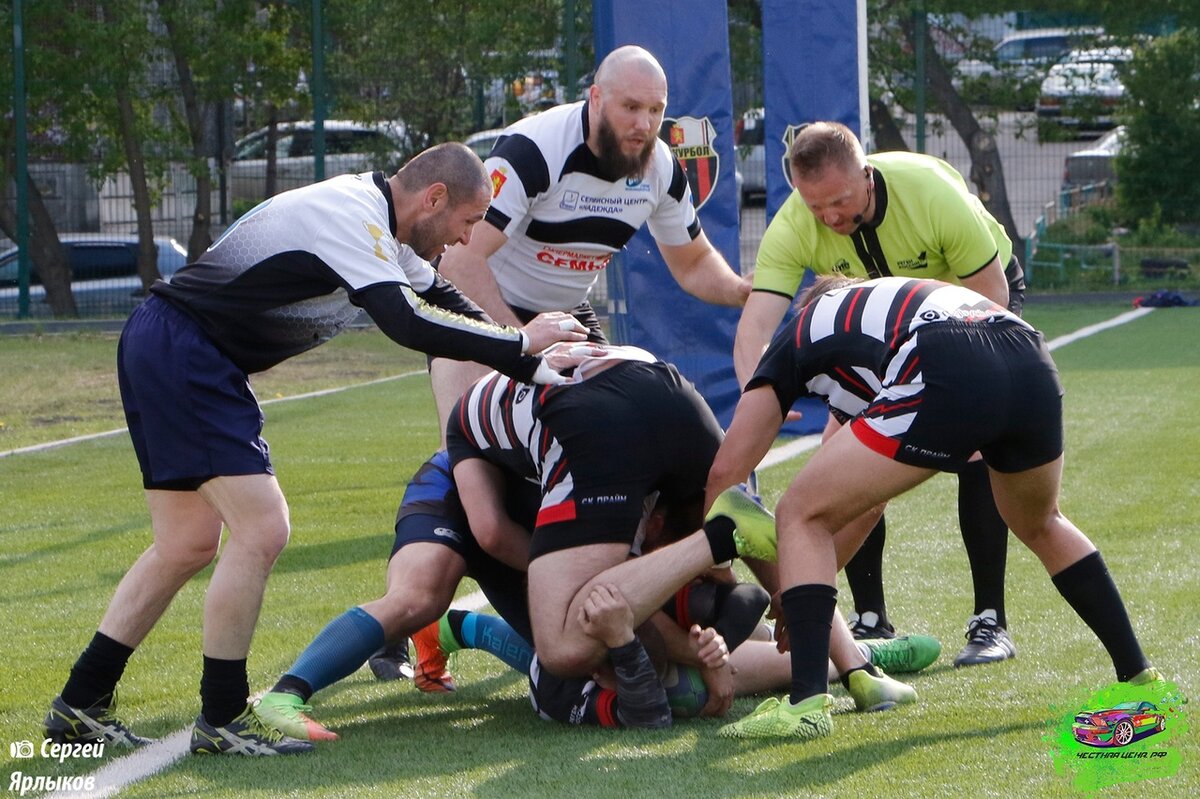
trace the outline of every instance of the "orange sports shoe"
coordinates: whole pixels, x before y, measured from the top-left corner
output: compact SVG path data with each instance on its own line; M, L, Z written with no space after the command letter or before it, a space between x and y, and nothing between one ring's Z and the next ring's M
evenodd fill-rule
M414 684L420 691L430 693L446 693L455 691L457 686L453 677L447 669L447 654L440 642L439 621L434 621L410 637L415 647L417 663L414 675Z

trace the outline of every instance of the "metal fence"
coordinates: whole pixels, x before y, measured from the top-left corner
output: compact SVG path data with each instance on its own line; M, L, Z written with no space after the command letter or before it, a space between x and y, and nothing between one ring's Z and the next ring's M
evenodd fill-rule
M439 104L420 104L400 91L436 58L428 54L380 56L376 72L346 56L345 42L380 36L377 15L355 12L355 3L315 0L310 4L261 4L293 14L281 62L296 65L293 86L268 87L264 70L247 67L232 84L237 91L200 102L191 151L169 150L166 137L149 137L142 160L150 175L146 205L139 218L138 186L126 168L114 168L114 137L87 156L59 142L79 135L46 123L63 101L50 84L65 80L42 51L58 46L55 34L25 27L23 70L13 69L12 109L0 123L0 134L16 134L14 124L27 111L34 124L8 144L0 174L0 229L14 240L20 227L51 223L69 258L71 305L54 304L38 278L44 251L28 248L32 273L26 294L18 284L19 262L12 240L0 239L0 319L65 315L124 315L141 300L149 278L169 275L255 202L282 190L331 175L373 168L394 169L413 148L448 138L477 142L484 153L495 128L551 103L574 100L588 83L581 74L590 62L587 2L532 2L552 8L553 47L487 56L497 65L491 74L474 76L475 62L420 74L430 93L441 92ZM1144 250L1114 243L1086 246L1057 243L1054 223L1111 200L1112 182L1063 191L1065 163L1072 154L1091 147L1093 136L1040 136L1036 109L1018 99L1001 102L993 99L970 106L982 129L994 139L1003 168L1008 205L1025 251L1033 290L1159 285L1195 287L1200 275L1200 255L1195 251ZM968 177L973 171L971 152L946 119L912 102L912 78L878 79L890 66L872 62L872 92L905 147L943 157ZM138 107L146 124L165 130L182 123L184 88L168 52L147 53ZM741 208L740 270L750 271L768 215L756 186L748 186ZM761 107L761 87L752 70L740 69L735 51L734 120L749 120ZM942 18L926 19L947 66L970 62L971 52L957 46ZM976 34L998 40L1016 24L1014 15L970 22ZM737 155L743 175L763 175L762 147L742 142ZM138 270L138 231L148 225L155 241L154 271ZM11 176L25 149L33 200L24 206ZM32 13L29 0L13 3L11 56L17 64L20 9ZM869 48L882 50L893 31L871 27ZM731 12L731 41L746 41L746 23ZM34 104L21 108L16 78ZM163 34L162 21L152 17L148 29ZM87 88L86 71L80 71L78 87Z

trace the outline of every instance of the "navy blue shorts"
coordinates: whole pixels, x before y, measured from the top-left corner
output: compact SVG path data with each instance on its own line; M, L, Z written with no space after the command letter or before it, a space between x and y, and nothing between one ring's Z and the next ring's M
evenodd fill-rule
M244 372L214 345L194 320L162 298L153 295L132 313L122 331L118 349L118 381L128 427L147 489L194 490L214 476L274 474L266 441L261 436L264 417Z
M526 595L527 583L525 572L514 569L492 557L481 548L470 529L450 475L448 458L442 450L421 467L410 482L397 513L394 542L389 560L406 545L419 542L439 544L449 548L465 560L467 574L475 580L493 608L527 641L533 640ZM540 492L536 485L517 479L511 479L505 492L507 513L522 526L531 527L540 501Z

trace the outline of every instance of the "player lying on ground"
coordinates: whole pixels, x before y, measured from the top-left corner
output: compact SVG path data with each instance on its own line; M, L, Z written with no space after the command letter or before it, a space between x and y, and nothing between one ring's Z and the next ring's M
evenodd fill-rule
M529 532L511 520L527 481L515 473L496 472L502 483L489 483L486 490L476 482L469 491L477 513L469 534L455 484L450 482L445 455L437 456L418 472L407 490L397 521L397 543L389 563L387 593L382 598L347 611L324 629L259 705L259 713L296 736L308 739L331 738L332 734L306 716L308 699L318 690L352 673L386 641L413 634L445 612L461 577L469 572L482 586L491 603L528 641L534 639L524 606L524 574L519 568L529 557ZM680 508L695 507L700 495L697 483L705 478L721 432L702 399L665 364L657 365L648 353L640 354L641 361L624 364L641 367L638 379L657 383L663 372L676 375L667 392L681 393L692 413L675 415L670 423L672 439L702 443L699 464L691 457L692 480L682 487ZM684 584L715 564L709 539L721 541L722 553L735 554L734 533L740 517L743 528L755 525L762 552L773 557L773 524L768 515L748 499L735 505L733 499L713 516L714 531L694 533L685 539L691 552L683 573L665 578L673 580L646 617ZM844 648L834 647L835 661L843 673L857 670L853 680L865 706L916 699L911 689L876 673L856 647L842 623ZM621 559L627 558L642 516L643 496L637 497L637 514L624 520L629 526ZM510 384L512 398L519 402L537 391L534 385ZM618 359L615 370L599 372L592 384L603 389L624 365ZM710 701L727 701L732 694L731 686L726 690L710 690ZM532 498L535 509L544 503L544 493L535 486ZM605 393L584 392L585 401L590 396L604 401ZM653 569L643 579L652 581L660 579ZM482 380L480 386L492 386L496 376ZM539 407L552 404L542 395ZM683 524L681 529L694 530L695 524ZM578 392L583 386L573 385L567 391ZM661 557L656 552L637 560ZM513 562L504 564L498 554Z

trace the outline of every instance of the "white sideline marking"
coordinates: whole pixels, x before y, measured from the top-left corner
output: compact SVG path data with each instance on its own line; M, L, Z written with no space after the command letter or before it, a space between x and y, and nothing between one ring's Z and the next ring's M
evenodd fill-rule
M154 775L188 754L192 726L187 726L145 747L116 758L90 774L80 778L94 777L95 788L89 792L69 791L58 791L44 795L44 799L104 799L113 796L134 783ZM476 591L452 602L452 608L467 611L475 611L487 606L488 601L482 591Z
M1139 318L1156 309L1152 307L1135 309L1103 322L1087 326L1071 333L1059 337L1046 344L1051 351L1081 339Z
M0 451L0 458L21 454L39 452L83 442L117 435L127 432L128 427L122 427L117 429L74 437L6 451ZM351 385L262 401L259 405L264 405L312 398L329 395L413 376L427 374L425 370L409 372Z
M160 772L187 754L191 728L188 726L144 748L115 759L88 776L95 776L96 789L86 794L75 792L58 792L47 794L45 799L106 799L117 794L127 786ZM1104 322L1088 326L1048 342L1048 347L1053 350L1094 334L1136 319L1150 312L1154 308L1143 308L1127 312ZM758 468L768 468L791 459L816 447L820 442L820 434L812 434L794 440L769 451ZM309 398L425 373L412 372L355 385L266 401L261 404ZM123 432L123 429L0 453L0 457L23 452L41 450ZM487 599L480 590L453 601L452 607L473 612L487 605ZM111 778L112 784L105 784Z

